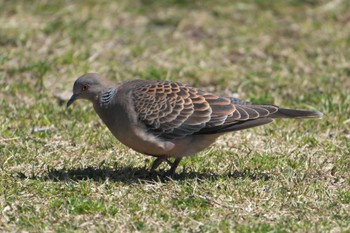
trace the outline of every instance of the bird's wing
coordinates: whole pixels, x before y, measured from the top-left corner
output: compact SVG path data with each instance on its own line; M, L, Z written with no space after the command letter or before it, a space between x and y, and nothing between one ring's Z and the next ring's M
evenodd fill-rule
M273 120L267 120L244 125L239 125L244 122L253 121L259 118L265 118L278 110L278 107L267 105L254 105L235 98L221 97L182 84L177 82L160 81L156 82L145 82L133 89L132 94L134 108L139 120L145 125L148 132L156 136L166 139L175 139L194 134L205 134L218 133L247 128L270 122ZM233 128L237 125L237 129Z

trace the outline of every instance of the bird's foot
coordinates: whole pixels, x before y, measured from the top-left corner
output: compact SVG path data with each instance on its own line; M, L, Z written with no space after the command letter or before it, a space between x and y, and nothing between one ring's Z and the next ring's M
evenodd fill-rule
M169 164L171 167L169 171L167 172L167 176L172 177L175 175L175 172L181 160L181 158L177 158L170 164Z
M172 162L166 157L158 157L157 160L156 158L152 164L150 171L152 173L156 172L155 171L159 166L162 162L167 162L171 168L170 169L167 173L167 176L172 177L174 176L176 169L178 166L181 160L181 158L177 158Z

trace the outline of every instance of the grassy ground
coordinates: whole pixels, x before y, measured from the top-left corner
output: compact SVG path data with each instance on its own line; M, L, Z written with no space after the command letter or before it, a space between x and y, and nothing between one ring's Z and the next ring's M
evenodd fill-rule
M81 231L226 232L350 232L350 226L350 19L350 4L345 0L319 1L275 1L271 0L225 1L156 1L150 0L128 1L28 1L0 1L0 231L59 232ZM77 77L88 71L98 72L113 80L120 81L138 78L180 80L216 93L239 94L241 98L261 103L273 103L288 107L320 110L326 114L322 120L279 120L269 125L224 136L208 150L181 162L177 175L172 181L148 174L151 159L127 148L115 140L93 111L91 104L81 101L68 111L56 95L66 92L71 93L72 84ZM160 174L169 167L162 166Z

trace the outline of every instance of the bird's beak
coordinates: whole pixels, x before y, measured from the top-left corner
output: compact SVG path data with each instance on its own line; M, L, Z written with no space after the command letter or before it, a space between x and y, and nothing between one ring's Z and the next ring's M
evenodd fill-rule
M77 98L79 95L80 94L73 94L67 103L66 107L68 108Z

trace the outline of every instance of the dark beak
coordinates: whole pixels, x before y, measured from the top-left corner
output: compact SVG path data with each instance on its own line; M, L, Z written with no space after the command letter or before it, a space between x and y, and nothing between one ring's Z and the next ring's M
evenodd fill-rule
M68 108L77 98L79 95L80 94L73 94L67 103L66 107Z

